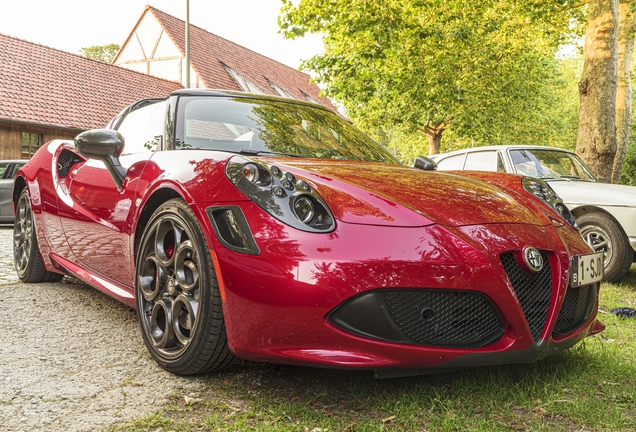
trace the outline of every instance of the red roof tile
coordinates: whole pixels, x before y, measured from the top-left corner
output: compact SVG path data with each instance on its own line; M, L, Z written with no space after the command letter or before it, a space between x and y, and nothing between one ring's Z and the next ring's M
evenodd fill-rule
M279 95L269 83L271 81L297 99L307 100L303 92L322 104L336 111L335 107L328 98L319 95L321 89L314 83L310 83L310 76L306 74L209 32L191 24L190 29L190 44L191 65L207 88L230 90L241 90L224 66L226 65L251 81L268 94ZM148 5L147 8L156 18L185 57L185 22Z
M132 102L142 99L154 97L165 97L174 90L182 88L180 84L133 71L48 47L0 34L0 119L77 129L90 129L104 127L112 117Z

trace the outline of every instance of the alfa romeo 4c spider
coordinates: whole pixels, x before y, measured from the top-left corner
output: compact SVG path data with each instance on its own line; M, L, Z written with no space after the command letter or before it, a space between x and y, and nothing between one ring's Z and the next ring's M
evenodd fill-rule
M545 181L520 175L480 172L447 173L401 166L392 155L339 116L321 106L290 99L206 90L179 90L165 99L142 100L124 109L105 129L83 132L73 142L57 140L46 143L18 173L14 188L14 261L19 278L25 282L57 281L68 274L135 308L143 340L153 358L166 370L183 375L223 369L237 358L296 365L373 370L379 378L478 366L532 362L567 348L605 328L596 318L598 292L603 270L603 253L595 253L583 240L568 209Z

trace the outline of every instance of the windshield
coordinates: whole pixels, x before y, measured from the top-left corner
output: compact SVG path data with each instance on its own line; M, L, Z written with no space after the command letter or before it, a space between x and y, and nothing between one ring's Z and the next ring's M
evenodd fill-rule
M392 163L398 163L393 156L363 133L344 120L328 110L291 102L242 98L206 97L180 97L179 102L176 137L176 149L199 149L218 150L256 154L279 154L293 156L355 160Z
M596 182L597 180L576 154L564 151L540 149L524 149L522 150L510 150L510 154L513 164L516 173L546 179L561 179L578 180Z

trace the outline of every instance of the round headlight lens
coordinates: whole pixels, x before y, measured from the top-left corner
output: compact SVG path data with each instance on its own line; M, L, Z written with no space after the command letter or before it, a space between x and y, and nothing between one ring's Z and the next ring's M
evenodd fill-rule
M244 176L250 183L260 186L266 187L271 185L272 181L271 174L267 170L255 163L245 163L242 168L242 172Z
M253 163L248 163L244 165L242 170L243 174L246 178L246 179L252 183L257 183L260 177L260 173L258 167Z
M311 198L302 195L295 199L294 206L294 211L297 217L305 224L309 224L313 218L315 214L315 206Z

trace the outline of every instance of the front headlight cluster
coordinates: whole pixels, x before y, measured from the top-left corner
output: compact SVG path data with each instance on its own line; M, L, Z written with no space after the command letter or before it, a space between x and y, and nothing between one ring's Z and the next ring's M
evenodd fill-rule
M277 219L297 229L310 232L331 232L335 226L334 219L328 207L321 197L316 193L306 181L296 178L291 172L284 172L278 167L274 165L269 166L256 160L235 156L228 163L226 170L226 175L237 188L261 208Z
M574 218L569 210L555 191L550 187L548 183L540 179L532 177L524 177L522 180L522 185L526 191L542 201L552 209L562 216L568 224L577 229L579 228Z

